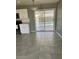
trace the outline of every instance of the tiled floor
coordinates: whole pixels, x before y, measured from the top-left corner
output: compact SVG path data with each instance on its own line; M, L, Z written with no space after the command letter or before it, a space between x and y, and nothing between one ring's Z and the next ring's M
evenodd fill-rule
M28 34L18 35L17 33L16 40L16 59L63 59L60 57L62 57L61 53L62 55L62 39L53 32L36 32L38 33L33 33L26 35Z

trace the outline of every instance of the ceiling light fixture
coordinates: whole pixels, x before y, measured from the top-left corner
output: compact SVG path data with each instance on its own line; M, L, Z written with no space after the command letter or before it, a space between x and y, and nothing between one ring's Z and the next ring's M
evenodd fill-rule
M35 0L32 0L33 4L33 6L32 10L35 10L33 11L37 10L37 7L35 7Z

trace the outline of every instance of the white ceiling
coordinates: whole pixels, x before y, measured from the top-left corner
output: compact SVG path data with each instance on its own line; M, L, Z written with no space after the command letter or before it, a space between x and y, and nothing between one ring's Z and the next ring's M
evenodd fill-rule
M59 1L60 0L35 0L35 4L37 5L40 4L44 4L55 3ZM16 0L16 5L32 5L33 4L32 0Z

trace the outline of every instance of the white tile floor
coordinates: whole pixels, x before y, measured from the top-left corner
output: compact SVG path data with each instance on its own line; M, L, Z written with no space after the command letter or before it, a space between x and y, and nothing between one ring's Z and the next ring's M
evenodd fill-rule
M17 33L16 40L16 59L63 59L60 57L62 57L61 53L62 55L62 39L53 32L38 32L36 33L32 33L27 35L23 34L25 35L18 35Z

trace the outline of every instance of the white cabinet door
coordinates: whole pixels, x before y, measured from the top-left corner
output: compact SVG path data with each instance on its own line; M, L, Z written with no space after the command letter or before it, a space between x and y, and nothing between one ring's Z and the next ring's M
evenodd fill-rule
M25 34L30 33L29 28L29 24L20 24L20 30L22 34L24 34L27 33Z

